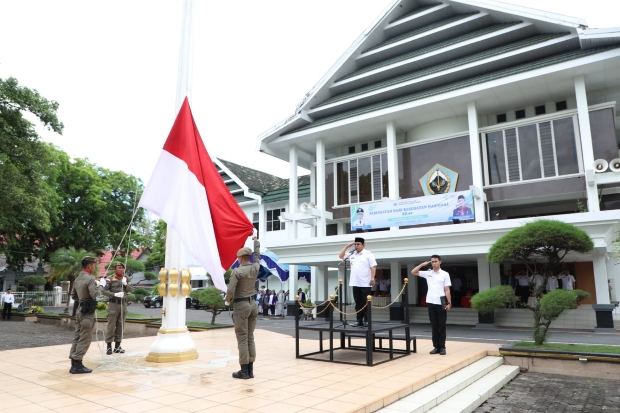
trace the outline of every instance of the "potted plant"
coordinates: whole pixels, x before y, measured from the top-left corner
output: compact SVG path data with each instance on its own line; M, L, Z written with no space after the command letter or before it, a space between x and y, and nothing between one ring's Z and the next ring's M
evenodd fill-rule
M481 291L472 297L471 302L471 307L478 312L478 323L477 327L494 327L495 322L494 317L494 312L495 308L503 308L516 303L517 298L512 287L506 285L502 285Z

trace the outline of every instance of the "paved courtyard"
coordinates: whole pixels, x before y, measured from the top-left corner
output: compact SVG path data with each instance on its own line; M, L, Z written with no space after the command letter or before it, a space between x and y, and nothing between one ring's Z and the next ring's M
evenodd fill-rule
M473 412L478 413L536 413L540 412L559 413L595 413L604 412L615 413L620 412L620 380L597 379L584 377L544 374L537 373L527 373L519 375L506 386L494 395L486 402Z

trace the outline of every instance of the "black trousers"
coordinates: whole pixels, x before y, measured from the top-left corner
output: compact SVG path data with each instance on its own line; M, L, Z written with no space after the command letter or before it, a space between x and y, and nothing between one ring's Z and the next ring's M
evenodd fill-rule
M4 321L7 317L8 314L8 319L9 321L11 316L12 304L10 303L4 303L4 305L2 315Z
M519 296L521 299L523 305L527 305L528 304L529 292L529 286L518 286L517 288L517 292Z
M367 297L371 292L371 287L352 287L353 291L353 298L355 302L355 309L357 313L356 316L358 324L365 321L368 321L367 312L367 307L364 311L358 312L358 311L365 306L367 301Z
M429 303L427 304L429 315L429 317L432 329L432 339L434 347L440 349L445 348L446 334L446 330L447 312L442 305Z

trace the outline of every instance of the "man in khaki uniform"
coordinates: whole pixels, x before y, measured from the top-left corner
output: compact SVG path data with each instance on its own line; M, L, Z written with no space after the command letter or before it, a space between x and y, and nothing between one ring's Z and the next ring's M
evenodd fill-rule
M98 290L97 283L92 275L95 269L97 260L93 257L85 256L81 261L82 270L74 282L73 290L71 295L74 300L79 302L79 307L77 310L75 322L75 333L70 352L70 358L72 362L70 373L75 374L90 373L93 371L85 367L82 363L83 357L87 352L92 340L92 333L95 321L96 301L98 294Z
M133 292L133 286L128 282L128 278L125 275L125 264L121 262L116 262L114 266L115 273L110 277L105 278L101 277L100 284L103 295L109 298L108 308L107 329L105 339L107 346L106 354L110 355L113 353L123 353L126 351L120 347L123 334L127 311L126 299L123 297L117 298L116 293L122 292L123 295ZM114 339L115 345L114 351L111 346Z
M256 325L258 311L254 296L254 289L260 266L260 244L256 236L254 236L254 263L249 262L252 251L248 248L243 248L238 251L237 258L240 265L232 271L225 300L227 305L234 299L233 319L238 347L241 370L232 374L233 378L245 379L254 378L253 371L253 365L256 355L256 351L253 333Z

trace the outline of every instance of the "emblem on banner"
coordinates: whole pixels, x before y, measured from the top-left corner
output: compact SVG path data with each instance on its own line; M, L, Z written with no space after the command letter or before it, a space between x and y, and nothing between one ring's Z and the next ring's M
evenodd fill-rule
M459 174L456 172L440 164L435 164L419 181L426 196L427 195L434 195L454 192L456 188Z

